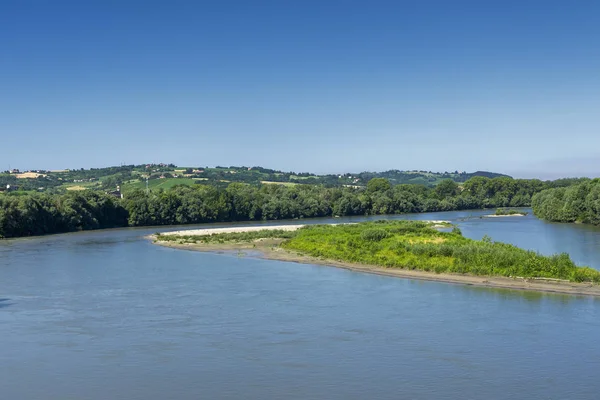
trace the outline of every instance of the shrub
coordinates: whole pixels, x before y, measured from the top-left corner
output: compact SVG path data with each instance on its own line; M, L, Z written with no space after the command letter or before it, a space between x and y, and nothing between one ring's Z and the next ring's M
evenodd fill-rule
M366 241L377 242L382 240L388 237L390 235L389 234L386 230L382 229L372 228L374 229L368 229L360 233L361 240L362 239Z

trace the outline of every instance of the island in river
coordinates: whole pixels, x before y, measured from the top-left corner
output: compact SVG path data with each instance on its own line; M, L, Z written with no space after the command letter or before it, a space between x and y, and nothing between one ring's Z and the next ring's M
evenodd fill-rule
M443 221L377 221L352 224L302 226L298 225L215 229L172 232L153 236L155 243L182 249L216 252L234 252L278 260L327 265L365 272L407 278L492 287L600 296L600 271L585 267L577 267L567 254L546 256L503 243L493 242L488 238L478 241L463 237L459 229Z

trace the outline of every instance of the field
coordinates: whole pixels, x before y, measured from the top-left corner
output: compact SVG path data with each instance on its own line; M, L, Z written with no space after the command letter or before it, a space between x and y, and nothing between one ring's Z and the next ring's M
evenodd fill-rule
M266 181L260 181L261 184L274 185L293 186L298 185L298 183L290 182L284 182Z
M153 179L148 181L148 188L151 190L164 189L166 190L178 185L186 185L191 186L201 179L185 178L165 178L163 179ZM122 191L125 192L130 191L136 189L146 189L146 181L141 181L131 181L122 185Z
M44 177L47 175L38 173L31 172L28 172L24 173L16 174L16 178L19 179L34 179L40 177Z
M244 183L252 185L278 185L291 186L297 184L304 184L364 188L369 180L376 177L388 179L393 185L406 183L421 184L431 187L446 179L451 179L460 183L472 176L498 176L498 174L478 171L472 174L453 172L435 173L423 171L405 171L393 170L382 172L368 172L318 175L306 172L287 172L255 166L249 167L244 166L214 167L203 166L187 167L178 167L173 164L157 164L123 165L100 168L44 171L25 171L18 174L0 173L0 186L10 184L17 187L22 191L35 191L39 192L77 190L81 187L86 189L104 191L108 189L113 190L120 185L124 193L137 188L142 189L146 188L145 178L150 176L149 189L167 189L176 185L192 185L200 180L217 187L225 187L230 183Z

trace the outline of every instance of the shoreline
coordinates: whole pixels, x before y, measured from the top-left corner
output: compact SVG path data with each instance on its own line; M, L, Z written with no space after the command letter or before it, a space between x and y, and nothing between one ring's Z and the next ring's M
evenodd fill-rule
M431 272L415 270L386 268L382 267L316 258L289 251L278 246L284 240L280 239L264 239L251 242L209 243L189 243L185 244L173 242L157 241L155 235L146 237L152 240L154 244L169 248L218 254L239 255L269 260L326 266L340 268L352 271L406 279L429 281L470 286L561 294L566 294L578 296L591 296L600 297L600 286L587 283L580 283L558 280L533 279L452 274L438 274Z
M485 215L482 217L489 218L494 218L511 217L524 217L528 215L526 214L513 214L501 215L491 214L489 215Z
M216 234L231 233L239 233L263 231L275 230L288 231L295 231L307 226L318 225L325 225L332 226L357 224L352 222L346 223L309 224L295 224L275 225L235 227L213 228L205 228L173 231L169 232L161 233L161 235L168 236L204 236ZM434 228L447 227L443 224L450 224L450 221L440 220L425 220L421 222L432 223Z

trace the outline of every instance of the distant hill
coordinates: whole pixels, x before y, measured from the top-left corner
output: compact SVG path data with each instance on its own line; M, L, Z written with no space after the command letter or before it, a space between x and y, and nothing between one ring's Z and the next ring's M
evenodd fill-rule
M480 176L490 178L507 177L512 178L511 176L503 174L496 173L485 171L476 171L476 172L468 174L469 178L471 177Z
M486 177L490 178L505 177L511 178L510 176L498 173L483 171L478 171L471 173L454 171L452 172L412 171L389 170L384 172L365 172L358 174L362 181L367 181L373 178L385 178L394 184L421 184L429 186L433 186L443 180L450 179L458 183L464 182L469 179L476 176Z
M0 175L0 185L5 188L7 184L17 187L21 190L31 191L98 190L113 190L118 184L125 192L135 189L144 189L148 179L148 188L153 190L166 189L176 185L184 185L207 184L217 186L226 186L233 182L241 182L251 184L283 184L287 185L304 184L313 184L333 186L349 186L364 187L371 178L386 178L393 184L420 184L433 187L446 178L461 183L475 176L492 178L509 176L485 171L477 171L472 173L453 171L455 172L409 171L392 170L381 172L368 172L319 175L307 172L287 172L255 166L251 167L244 166L190 167L179 167L172 164L143 164L141 165L126 165L101 168L63 170L59 171L25 171L19 174L6 172Z

